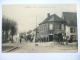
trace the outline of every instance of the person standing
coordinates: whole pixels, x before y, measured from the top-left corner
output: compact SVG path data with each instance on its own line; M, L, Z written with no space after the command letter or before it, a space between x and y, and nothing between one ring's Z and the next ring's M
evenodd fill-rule
M65 42L66 38L64 34L62 38L63 46L64 44L64 40Z
M20 44L21 42L21 37L20 39Z
M69 37L70 36L66 36L66 43L68 46Z

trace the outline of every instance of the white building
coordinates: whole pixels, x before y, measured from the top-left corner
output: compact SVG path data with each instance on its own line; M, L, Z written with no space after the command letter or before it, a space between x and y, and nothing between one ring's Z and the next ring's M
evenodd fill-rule
M66 36L69 36L69 39L73 41L79 40L78 39L77 32L77 13L73 12L63 12L62 14L62 18L66 21L65 30Z

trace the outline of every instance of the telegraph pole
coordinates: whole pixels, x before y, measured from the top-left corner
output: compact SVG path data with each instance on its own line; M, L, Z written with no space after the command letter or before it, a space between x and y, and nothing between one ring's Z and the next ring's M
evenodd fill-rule
M37 37L37 14L36 16L36 39Z
M35 39L37 42L37 14L36 17L36 39Z

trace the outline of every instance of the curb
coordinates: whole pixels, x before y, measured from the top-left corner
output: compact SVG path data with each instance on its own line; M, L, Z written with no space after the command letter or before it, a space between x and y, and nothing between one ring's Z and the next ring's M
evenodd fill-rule
M13 50L18 48L19 47L14 47L10 49L5 52L9 52Z

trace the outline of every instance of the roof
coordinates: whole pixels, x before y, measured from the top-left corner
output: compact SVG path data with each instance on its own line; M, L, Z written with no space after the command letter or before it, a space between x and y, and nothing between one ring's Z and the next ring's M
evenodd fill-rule
M37 31L37 30L39 26L34 29L33 30L33 31Z
M75 12L63 12L63 17L66 22L67 25L72 26L77 26L77 13Z
M42 22L39 24L43 24L49 22L64 22L64 20L55 14L51 15L50 17L48 17Z
M32 31L36 31L38 29L36 28Z

